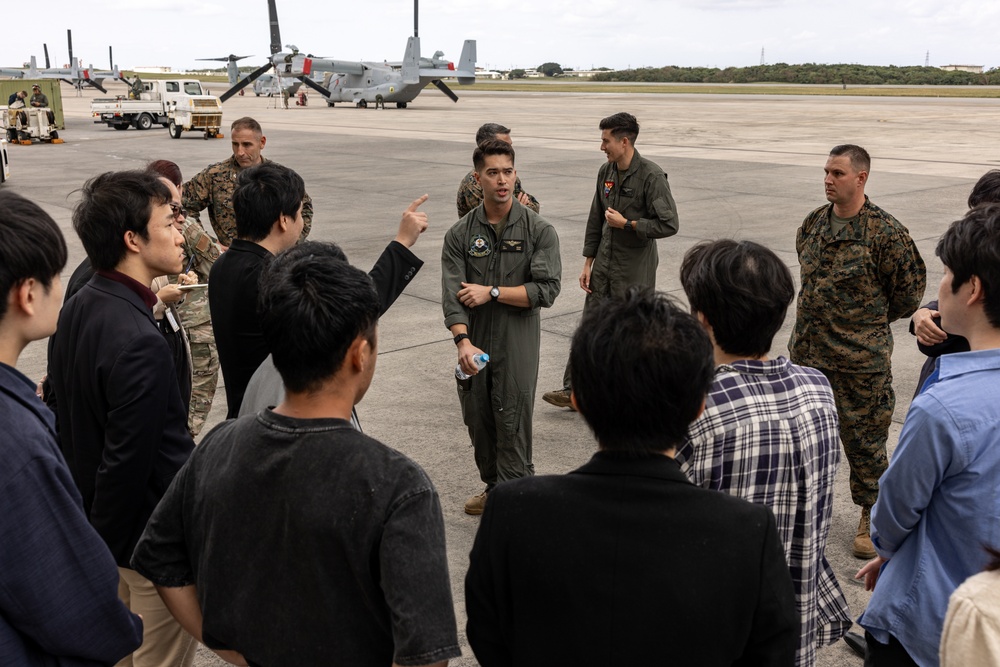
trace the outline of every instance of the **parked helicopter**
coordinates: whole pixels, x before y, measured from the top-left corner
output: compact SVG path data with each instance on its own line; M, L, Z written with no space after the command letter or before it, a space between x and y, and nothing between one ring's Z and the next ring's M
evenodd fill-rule
M253 91L256 96L265 95L269 97L278 96L285 92L292 98L303 84L299 79L292 77L283 77L268 73L264 73L253 81ZM230 86L236 86L243 78L236 63L240 60L253 56L238 56L234 54L221 57L196 59L200 61L210 61L227 62L227 77Z
M398 108L405 108L428 84L433 84L456 103L459 98L441 79L457 77L459 84L466 85L475 83L476 40L465 40L458 66L440 57L444 54L438 51L432 59L421 58L417 19L417 0L414 3L414 35L408 39L402 62L396 67L387 62L381 63L335 60L304 55L293 45L284 45L290 52L282 51L275 0L268 0L271 38L269 62L236 83L219 98L224 102L273 68L279 79L294 78L320 93L330 107L339 102L349 102L364 108L370 103L395 103ZM319 72L325 73L323 86L309 76Z
M111 71L99 71L94 69L92 64L89 69L81 67L73 57L72 38L71 30L67 30L68 50L70 65L66 68L52 68L50 64L47 44L43 44L45 59L45 68L38 69L36 58L33 54L27 68L0 68L0 76L8 76L21 79L57 79L75 86L79 90L83 85L87 85L107 93L102 84L105 79L122 79L120 74L111 57L111 50L109 46L109 58L112 59Z

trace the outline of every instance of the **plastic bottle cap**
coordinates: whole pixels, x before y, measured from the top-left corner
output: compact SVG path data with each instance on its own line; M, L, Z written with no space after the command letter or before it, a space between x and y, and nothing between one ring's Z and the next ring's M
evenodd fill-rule
M490 358L488 353L483 353L480 355L482 360L486 362L489 362Z

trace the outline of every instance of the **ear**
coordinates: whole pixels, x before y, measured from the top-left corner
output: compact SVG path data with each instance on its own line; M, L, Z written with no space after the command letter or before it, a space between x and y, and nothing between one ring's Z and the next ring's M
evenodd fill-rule
M577 400L574 392L571 389L570 398L570 402L574 410L579 413L580 412Z
M859 183L863 186L867 182L869 174L866 170L858 172L858 177Z
M479 172L474 170L473 173L477 185L481 185L480 176Z
M8 312L15 310L22 312L26 316L30 317L34 315L35 296L34 289L36 282L34 278L28 278L17 285L11 288L8 299Z
M358 335L352 343L348 351L347 355L350 361L352 371L359 374L363 372L370 362L373 351L371 345L363 335Z
M124 234L124 240L127 251L137 253L141 253L141 246L138 244L141 238L137 232L128 229Z
M971 289L966 304L967 306L971 306L979 302L983 302L985 298L985 292L981 280L978 276L973 274L968 281Z
M263 149L266 143L266 136L262 136L260 140L260 145L261 149Z

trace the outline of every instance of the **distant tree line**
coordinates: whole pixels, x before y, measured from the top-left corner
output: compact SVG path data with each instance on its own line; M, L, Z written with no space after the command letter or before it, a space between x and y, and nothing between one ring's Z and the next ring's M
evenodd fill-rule
M701 83L723 84L730 83L832 84L863 85L893 84L898 85L1000 85L1000 69L995 68L980 74L958 71L947 71L934 67L912 66L877 66L838 64L779 64L744 67L729 67L724 69L701 67L679 67L645 68L614 71L593 75L592 81Z

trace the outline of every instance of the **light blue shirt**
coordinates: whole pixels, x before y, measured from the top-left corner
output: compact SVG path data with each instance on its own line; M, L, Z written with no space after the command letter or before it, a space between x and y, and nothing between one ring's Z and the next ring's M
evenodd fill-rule
M877 640L888 644L890 634L896 637L920 667L939 665L938 648L950 594L968 577L981 571L989 560L984 545L1000 546L1000 349L942 355L938 362L939 380L925 389L911 404L891 463L881 478L879 498L872 512L871 538L880 556L890 559L883 567L868 606L858 620Z

